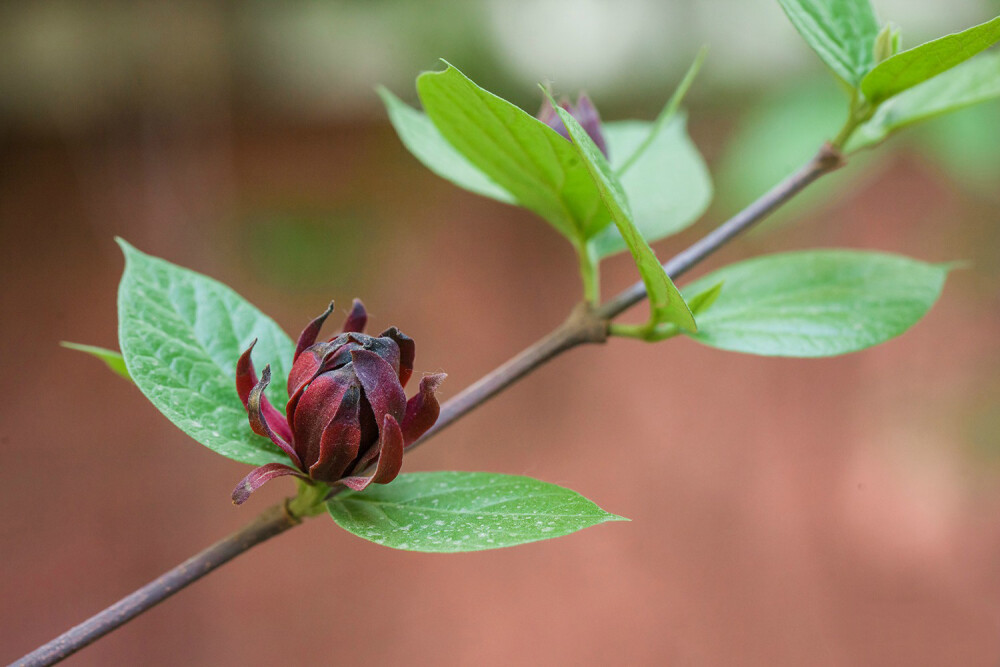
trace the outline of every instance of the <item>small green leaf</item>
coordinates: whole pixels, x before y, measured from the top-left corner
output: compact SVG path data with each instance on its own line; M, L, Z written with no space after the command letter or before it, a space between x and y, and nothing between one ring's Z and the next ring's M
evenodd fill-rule
M688 136L684 116L676 116L662 127L654 123L639 121L625 121L605 123L603 129L613 168L616 172L629 202L635 225L644 238L650 243L680 231L696 221L704 212L712 198L712 182L705 162ZM628 249L616 225L609 225L591 240L597 256L604 257ZM622 161L616 156L629 156L651 136L653 140L626 172L621 173Z
M907 90L883 103L871 119L857 129L848 145L848 149L852 151L879 143L893 132L912 124L983 102L1000 96L1000 52L990 52L978 56L952 69Z
M289 461L286 455L268 440L251 432L246 412L235 390L235 369L238 356L257 338L253 359L259 368L271 364L273 380L266 393L277 406L287 402L285 383L294 348L292 341L273 321L225 285L200 274L142 253L121 239L117 239L127 260L118 295L120 348L129 373L140 390L172 422L198 442L224 456L253 465Z
M119 352L101 347L62 341L60 345L65 348L80 351L95 357L104 362L111 371L124 378L131 381L132 379L128 372L124 360Z
M688 300L689 307L694 315L699 315L708 309L717 299L722 290L724 283L720 282L713 286L695 295Z
M778 0L781 6L796 29L827 65L850 87L856 88L875 63L875 41L880 29L879 24L869 0Z
M573 116L553 101L553 106L566 126L573 141L619 231L631 253L646 287L651 307L651 324L662 323L672 323L685 330L693 331L697 329L694 318L684 300L664 270L649 245L633 223L628 201L624 189L601 151Z
M901 45L901 29L891 22L884 25L876 38L874 46L874 62L877 64L895 55L900 51Z
M516 199L519 204L537 213L580 248L584 242L610 223L610 217L592 180L574 148L554 130L516 106L479 87L458 70L449 64L443 72L425 72L417 78L417 89L426 113L443 137L474 166Z
M391 122L404 146L425 166L436 174L469 191L509 204L516 204L514 197L474 166L446 140L427 116L403 102L386 88L380 86L377 91L386 107Z
M931 307L939 296L949 267L929 264L897 255L844 250L821 250L770 255L730 265L712 273L685 287L685 294L695 295L722 281L727 285L711 308L699 317L699 331L691 337L711 347L759 355L798 357L821 357L849 353L881 343L901 334L916 323Z
M476 472L431 472L403 474L387 485L373 485L362 492L344 492L327 502L327 508L336 523L349 532L375 543L398 549L427 552L469 552L506 547L563 536L603 522L627 520L607 512L574 491L527 477Z
M653 126L644 139L633 147L622 151L622 157L615 167L616 174L621 178L652 144L659 135L660 131L670 123L678 112L681 104L688 91L692 85L707 55L707 46L703 46L690 66L679 84L655 120Z
M1000 40L1000 16L992 20L958 33L951 34L899 53L879 64L866 75L861 83L861 90L872 103L877 104L933 77L965 61Z

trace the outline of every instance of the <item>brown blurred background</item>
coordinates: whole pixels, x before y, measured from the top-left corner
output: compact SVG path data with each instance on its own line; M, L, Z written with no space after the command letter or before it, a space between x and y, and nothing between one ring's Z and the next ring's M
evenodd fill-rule
M653 117L702 42L711 56L689 100L692 133L716 176L717 199L702 224L655 247L665 258L739 208L807 157L840 120L841 94L771 0L483 0L465 3L384 1L314 3L5 2L0 8L0 368L0 659L14 659L126 594L240 525L291 489L274 482L237 510L227 496L248 469L188 441L132 387L86 356L57 347L60 339L116 347L115 290L123 263L111 236L227 282L294 334L331 299L365 298L376 328L395 324L418 341L417 371L447 370L446 399L554 327L579 296L570 247L532 215L462 192L424 170L398 143L372 90L380 82L413 101L412 78L444 57L482 84L533 111L540 79L567 93L585 86L608 118ZM759 230L714 256L700 271L759 253L815 246L873 247L933 261L971 259L970 268L952 273L940 304L905 337L853 356L814 361L756 358L712 350L683 339L654 347L624 340L568 353L456 425L406 462L406 470L480 470L525 474L568 486L633 520L515 549L450 556L403 553L365 543L320 518L257 548L71 659L76 665L397 664L432 665L996 665L1000 655L1000 195L1000 105L991 104L927 124L858 159ZM988 19L1000 11L998 2L881 0L879 12L903 26L907 45ZM621 256L605 268L608 295L636 278Z

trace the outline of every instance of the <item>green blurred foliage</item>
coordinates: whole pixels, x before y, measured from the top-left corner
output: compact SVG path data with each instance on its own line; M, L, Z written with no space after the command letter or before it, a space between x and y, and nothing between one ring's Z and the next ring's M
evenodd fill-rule
M369 273L365 264L372 244L377 244L381 225L373 224L374 214L363 207L351 206L338 209L300 208L276 205L272 207L254 209L232 222L238 229L233 235L241 239L238 254L247 271L256 275L262 283L273 285L276 289L322 291L327 286L337 286L336 293L346 293L361 287L360 283Z

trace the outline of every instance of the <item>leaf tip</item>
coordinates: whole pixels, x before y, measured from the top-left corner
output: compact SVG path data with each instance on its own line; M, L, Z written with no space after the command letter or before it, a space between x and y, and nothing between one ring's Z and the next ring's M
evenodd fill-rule
M956 260L938 263L933 265L947 273L949 273L954 270L971 270L974 266L974 262L971 260L964 259L962 260Z
M132 250L135 250L135 248L123 238L117 235L113 236L114 240L125 254Z

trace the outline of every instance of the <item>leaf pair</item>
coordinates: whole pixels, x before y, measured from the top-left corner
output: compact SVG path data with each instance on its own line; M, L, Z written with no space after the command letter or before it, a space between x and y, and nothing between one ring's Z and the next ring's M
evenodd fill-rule
M869 0L778 0L787 16L805 40L846 86L854 91L860 103L857 108L866 110L859 119L864 123L849 148L855 149L881 141L891 132L917 121L1000 95L1000 61L990 55L978 58L962 68L958 66L1000 40L1000 17L957 33L948 35L898 53L898 31L889 25L881 27Z
M426 115L407 106L385 89L379 90L403 144L432 171L466 189L508 203L517 204L536 212L571 242L585 265L628 248L652 294L653 318L693 329L693 319L646 242L674 233L696 219L708 204L712 190L704 163L685 134L683 118L674 115L696 65L661 116L655 123L628 122L603 125L612 162L608 161L579 124L557 104L553 104L569 130L572 142L521 109L481 88L449 64L446 70L421 74L416 84Z

